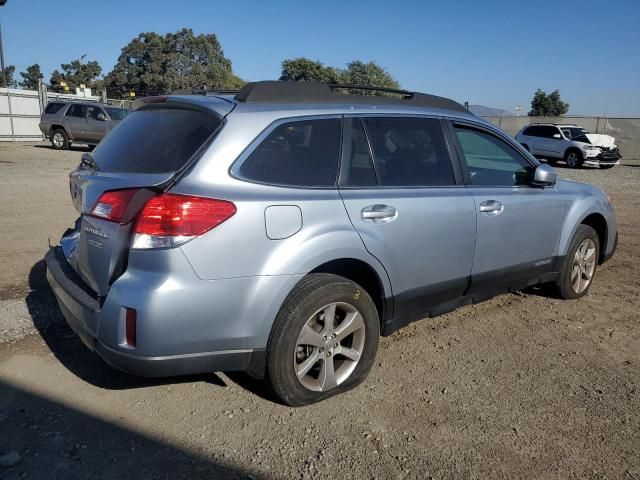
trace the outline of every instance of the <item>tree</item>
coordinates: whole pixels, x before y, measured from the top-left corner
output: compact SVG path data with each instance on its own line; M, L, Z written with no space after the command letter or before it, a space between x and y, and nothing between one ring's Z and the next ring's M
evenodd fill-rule
M535 93L531 103L531 109L528 114L530 116L561 116L567 113L569 108L569 104L562 101L558 90L554 90L551 94L548 94L539 88Z
M110 96L120 97L128 95L132 91L144 95L166 93L179 89L199 88L205 86L224 89L240 88L245 82L232 73L231 61L225 57L221 46L215 34L205 34L195 35L191 29L183 29L175 33L170 33L163 36L153 32L141 33L123 48L114 69L104 78Z
M282 68L280 80L287 81L327 82L334 83L341 83L341 75L337 68L329 67L325 67L320 61L313 61L303 57L300 57L282 61Z
M357 59L347 64L347 69L341 69L325 65L318 61L313 61L303 57L283 60L280 80L297 81L306 81L336 83L340 83L398 89L400 84L389 74L387 70L373 62L365 63Z
M36 63L27 67L25 72L20 72L22 79L19 85L25 89L32 90L38 90L39 80L43 78L40 66Z
M97 61L84 62L86 55L84 55L79 59L74 60L67 64L61 64L62 73L56 69L52 74L50 81L52 89L56 91L64 91L63 81L69 88L69 90L73 91L82 84L89 88L95 88L97 79L102 72L102 68Z
M15 66L9 65L5 67L4 71L0 71L0 87L7 88L15 88L17 85L17 83L13 77L15 72Z

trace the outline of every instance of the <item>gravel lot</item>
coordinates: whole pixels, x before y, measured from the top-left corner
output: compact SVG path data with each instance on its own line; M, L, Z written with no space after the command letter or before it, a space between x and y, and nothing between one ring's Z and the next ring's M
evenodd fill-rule
M417 322L381 341L377 362L367 382L354 391L310 407L291 409L275 403L258 383L242 375L215 374L164 380L138 379L114 370L86 350L63 322L45 281L42 260L49 236L55 242L76 217L68 195L67 174L79 161L83 148L59 153L42 144L0 144L0 259L0 478L274 478L369 478L640 479L640 259L640 162L634 161L608 171L559 169L562 176L599 185L610 195L618 213L620 244L617 255L599 270L589 296L577 301L559 301L531 292L507 295L431 320Z

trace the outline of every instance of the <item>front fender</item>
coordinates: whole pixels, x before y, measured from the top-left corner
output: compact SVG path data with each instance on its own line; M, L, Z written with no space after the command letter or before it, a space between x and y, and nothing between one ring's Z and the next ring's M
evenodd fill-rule
M613 248L617 226L614 212L612 207L605 195L594 187L580 184L575 184L561 190L571 190L570 195L567 195L567 201L560 239L558 255L563 256L567 255L570 244L575 234L577 229L589 215L594 214L600 215L605 219L607 227L607 232L604 252L609 253ZM584 187L582 190L578 187Z

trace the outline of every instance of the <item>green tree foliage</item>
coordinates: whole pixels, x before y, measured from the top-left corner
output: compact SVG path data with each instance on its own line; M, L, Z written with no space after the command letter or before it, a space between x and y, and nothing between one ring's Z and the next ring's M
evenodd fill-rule
M400 89L399 83L391 76L387 70L373 62L365 63L359 60L355 60L347 64L347 69L342 71L342 82L350 84L372 86L385 88Z
M61 64L61 71L57 69L52 73L50 81L51 87L54 91L64 91L63 81L69 87L70 92L75 92L75 88L80 87L80 85L84 85L89 88L96 88L96 82L102 71L102 68L97 61L84 62L85 54L79 59L74 60L67 64Z
M17 87L17 83L14 77L15 70L15 66L11 65L5 66L4 72L0 71L0 87L7 88L13 88Z
M320 61L313 61L303 57L293 59L285 60L282 63L282 68L280 80L287 81L327 82L334 83L341 83L341 72L336 68L324 66Z
M240 88L245 82L237 76L233 75L231 61L225 57L221 46L215 34L205 34L195 35L191 29L183 29L175 33L170 33L163 36L153 32L141 33L123 48L114 69L105 77L105 83L110 96L119 97L127 96L131 91L141 95L167 93L179 89L198 88L204 86L227 89Z
M38 86L39 80L43 78L43 75L41 71L40 65L36 63L27 67L25 72L20 72L22 79L20 86L25 89L32 90L37 90Z
M347 64L347 69L340 69L325 65L318 61L313 61L303 57L295 58L282 61L282 70L280 80L295 81L304 81L338 83L371 86L396 89L400 88L399 83L391 76L387 70L373 62L365 63L359 60L355 60Z
M569 109L569 104L562 101L558 90L554 90L551 94L548 94L539 88L535 93L531 103L531 109L528 114L530 116L561 116L567 113Z

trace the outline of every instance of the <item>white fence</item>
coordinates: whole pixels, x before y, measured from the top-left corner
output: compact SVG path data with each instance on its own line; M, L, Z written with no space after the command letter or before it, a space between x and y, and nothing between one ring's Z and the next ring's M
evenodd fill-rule
M42 91L0 88L0 141L41 141L43 137L38 125L42 111L48 102L58 98L70 101L78 100L98 102L101 98L96 96L86 97L69 94L61 94L52 92Z

